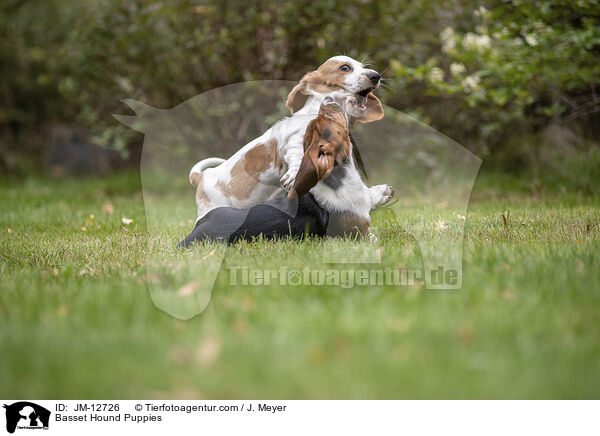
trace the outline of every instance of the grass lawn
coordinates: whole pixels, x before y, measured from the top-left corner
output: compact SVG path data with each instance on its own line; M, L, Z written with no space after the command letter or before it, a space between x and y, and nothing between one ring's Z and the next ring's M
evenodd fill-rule
M161 235L147 233L139 176L128 174L99 179L31 180L14 186L0 186L0 273L0 397L7 398L437 398L599 398L600 389L600 199L593 195L547 193L532 196L519 180L504 182L485 177L476 183L467 218L463 258L463 288L457 291L427 291L419 284L402 288L384 287L230 286L226 267L219 273L209 306L200 316L184 322L157 310L149 297L146 272L147 243L162 238L175 276L178 263L192 260L202 248L179 254L171 243L192 227L193 204L190 192L190 211L173 210L172 220ZM262 268L297 267L318 263L324 241L257 243L232 246L224 263ZM408 267L419 265L421 253L408 228L399 228L382 212L372 218L381 238L397 250L390 262ZM420 220L419 208L396 209L408 222ZM336 241L340 248L348 249L366 242ZM510 210L508 230L499 213ZM121 224L122 216L135 220L130 225Z

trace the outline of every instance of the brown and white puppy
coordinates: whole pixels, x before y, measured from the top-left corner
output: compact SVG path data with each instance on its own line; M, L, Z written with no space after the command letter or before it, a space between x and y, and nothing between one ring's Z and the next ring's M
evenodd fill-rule
M327 198L329 194L327 185L323 186L336 170L338 178L344 178L356 171L352 162L352 145L349 137L348 122L341 105L337 103L330 97L326 97L321 106L318 116L310 122L304 137L304 155L293 187L287 195L247 208L219 207L211 210L198 220L192 232L177 245L182 248L190 246L193 242L218 241L230 244L240 240L251 240L256 237L275 239L288 237L301 238L308 236L330 236L372 237L369 231L370 219L368 212L360 209L354 210L353 206L362 202L336 204L335 198L330 199L323 204L316 199L314 192L322 198ZM355 194L365 204L371 204L368 190L358 190L345 195ZM344 186L334 180L335 191L344 192Z
M354 126L357 122L371 122L383 118L383 108L379 100L371 93L379 86L380 76L376 71L366 68L359 62L347 56L336 56L328 60L315 71L306 74L289 95L286 104L292 113L291 117L281 120L259 137L247 144L227 160L216 158L209 158L197 163L190 172L190 182L196 187L196 198L198 219L216 207L247 208L280 196L293 187L304 154L303 139L308 125L318 112L322 101L328 96L341 102L350 126ZM371 202L369 209L385 203L391 198L391 186L379 185L368 189L361 181L362 189L370 191Z

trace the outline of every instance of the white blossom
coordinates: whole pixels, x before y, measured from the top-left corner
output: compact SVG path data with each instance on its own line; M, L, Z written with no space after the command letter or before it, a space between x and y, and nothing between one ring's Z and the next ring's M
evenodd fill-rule
M454 31L451 27L445 27L440 33L440 40L442 44L441 48L442 52L447 53L451 51L455 48L456 44L456 39L457 39L456 35Z
M501 30L492 34L492 37L495 39L505 39L510 33L509 29L505 26L503 26Z
M443 81L444 77L444 74L442 70L438 67L434 67L429 71L428 75L428 79L432 82L438 82Z
M490 47L491 41L488 35L480 35L472 32L468 32L463 39L463 46L468 49L480 50Z
M458 62L454 62L450 64L450 71L452 75L459 75L467 70L464 64Z
M477 88L481 80L479 77L475 76L467 76L461 82L465 92L469 92Z
M489 14L489 10L483 6L479 6L474 12L475 16L485 17L486 16Z
M525 34L524 38L528 45L529 44L531 46L537 46L538 42L538 41L534 34Z

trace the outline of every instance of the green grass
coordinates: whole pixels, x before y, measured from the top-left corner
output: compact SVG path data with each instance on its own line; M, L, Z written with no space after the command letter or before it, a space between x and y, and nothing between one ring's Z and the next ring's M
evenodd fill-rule
M600 201L597 196L572 194L529 194L525 183L502 180L502 187L485 177L475 185L465 229L463 287L457 291L427 291L420 283L402 288L384 287L230 286L226 267L221 268L209 306L200 316L184 322L159 311L150 300L146 278L147 254L153 250L168 266L148 272L150 282L172 280L175 286L204 276L193 263L215 247L199 248L183 253L173 249L173 242L192 227L193 207L191 192L189 209L177 209L165 198L158 211L171 216L161 232L148 232L138 176L128 174L102 179L66 180L31 180L16 186L0 186L0 254L2 282L0 289L0 396L6 398L420 398L599 398L600 390ZM318 266L325 244L345 250L370 248L364 241L301 241L241 243L229 249L225 264L264 268ZM420 251L409 230L423 219L423 210L408 207L393 209L407 223L401 228L383 211L372 218L381 240L393 251L384 262L409 268L420 266ZM505 228L500 212L510 210L509 228ZM123 215L135 221L125 227L120 223ZM112 204L115 213L102 212L104 204Z

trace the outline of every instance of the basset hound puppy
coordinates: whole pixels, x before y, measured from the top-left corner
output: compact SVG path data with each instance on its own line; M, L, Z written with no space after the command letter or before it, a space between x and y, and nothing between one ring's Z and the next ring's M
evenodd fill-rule
M353 209L358 204L371 205L371 200L368 188L356 190L356 180L352 174L357 173L352 156L352 146L349 136L347 117L342 106L330 97L326 97L321 105L318 116L310 122L303 139L304 154L293 187L288 194L252 207L243 209L228 207L219 207L210 211L198 220L194 229L189 236L179 243L179 247L186 247L195 241L215 240L230 243L240 240L249 240L260 235L267 238L318 236L368 236L370 221L369 213L370 207ZM342 183L348 177L352 180L351 184ZM354 197L355 202L346 202L349 197ZM337 198L343 199L340 203ZM336 195L330 195L335 191Z
M248 143L228 159L210 158L198 162L190 171L189 180L196 187L197 221L211 210L220 207L248 208L283 195L293 187L304 156L303 140L308 125L318 112L321 103L328 95L341 103L347 117L347 125L352 128L357 122L367 123L381 119L384 115L381 103L372 92L379 86L380 76L376 71L366 68L359 62L347 56L337 56L329 59L315 71L307 73L289 94L286 104L293 115L280 121L262 135ZM379 185L368 188L360 181L360 189L370 191L368 210L385 203L391 198L391 186ZM355 177L355 185L360 179L357 171Z
M335 165L341 165L347 163L351 156L351 144L348 127L348 122L341 105L330 97L326 97L321 105L318 116L310 122L306 130L303 141L304 154L294 184L287 197L291 199L295 197L302 197L322 179L330 175Z

